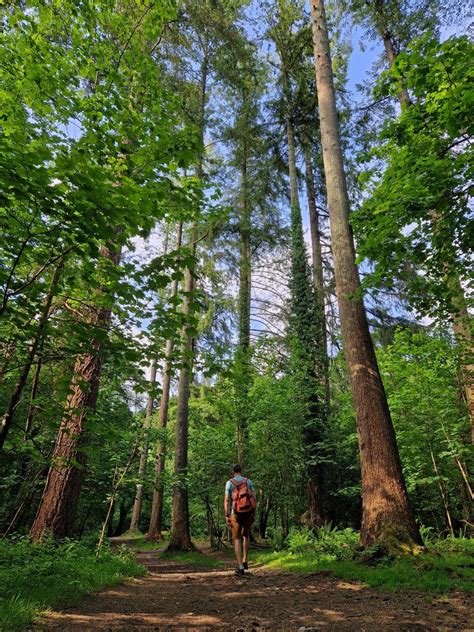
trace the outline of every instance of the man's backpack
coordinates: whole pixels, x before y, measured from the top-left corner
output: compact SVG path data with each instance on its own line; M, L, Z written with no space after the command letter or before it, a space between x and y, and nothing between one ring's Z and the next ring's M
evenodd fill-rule
M231 483L234 485L233 494L232 492L233 508L235 513L247 513L253 511L256 505L253 491L249 490L247 483L248 479L244 477L242 481L238 482L234 479L231 479Z

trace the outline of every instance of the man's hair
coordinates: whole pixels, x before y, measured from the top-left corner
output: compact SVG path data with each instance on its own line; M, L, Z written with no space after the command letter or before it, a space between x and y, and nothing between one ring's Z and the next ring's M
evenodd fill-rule
M238 473L242 472L242 468L240 464L235 464L233 467L233 471L234 473Z

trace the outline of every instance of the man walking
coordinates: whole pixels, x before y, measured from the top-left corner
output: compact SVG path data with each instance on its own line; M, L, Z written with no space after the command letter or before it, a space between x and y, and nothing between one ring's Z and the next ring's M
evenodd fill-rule
M256 501L254 487L252 481L242 475L242 469L241 465L237 464L233 467L234 476L227 481L225 488L224 507L227 524L231 527L234 546L238 567L234 573L239 576L244 575L244 570L248 568L248 555L249 549L250 529L255 516Z

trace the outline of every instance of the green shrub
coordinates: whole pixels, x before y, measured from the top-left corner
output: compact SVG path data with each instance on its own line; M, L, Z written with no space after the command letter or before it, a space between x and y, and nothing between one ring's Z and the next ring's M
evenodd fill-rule
M456 537L450 534L445 538L436 538L426 543L428 549L434 552L444 553L459 553L474 556L474 539L463 537Z
M314 554L316 558L327 560L342 560L351 558L358 543L358 533L349 528L341 530L333 529L327 524L317 529L313 530L307 528L291 529L286 541L286 545L289 551L293 554L299 554L310 553Z
M290 530L289 534L286 539L286 547L291 553L296 554L308 552L314 550L315 538L315 533L307 527L301 528L292 527Z

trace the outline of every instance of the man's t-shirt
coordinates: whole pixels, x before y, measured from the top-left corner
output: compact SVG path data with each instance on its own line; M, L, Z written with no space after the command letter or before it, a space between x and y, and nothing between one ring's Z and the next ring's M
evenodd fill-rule
M225 487L225 494L229 495L232 501L232 496L235 486L232 482L232 480L228 480ZM254 490L253 482L249 479L247 479L247 486L249 490ZM238 484L245 478L240 475L232 477ZM234 513L233 504L231 501L231 513Z

